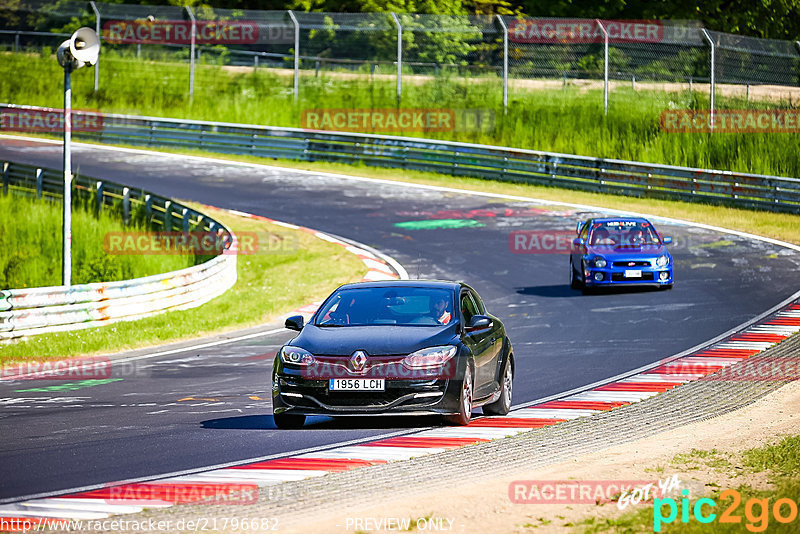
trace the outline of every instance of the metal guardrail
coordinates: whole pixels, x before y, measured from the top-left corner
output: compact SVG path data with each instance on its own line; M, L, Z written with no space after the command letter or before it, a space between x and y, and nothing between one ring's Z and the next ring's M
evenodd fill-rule
M0 291L0 340L45 333L88 328L125 320L132 320L169 310L196 307L222 294L237 282L236 254L221 254L204 263L176 271L129 280L75 285L6 290ZM149 222L161 227L161 231L204 232L216 234L232 248L236 246L236 236L221 223L178 202L150 193L111 182L77 175L73 181L76 194L94 204L96 209L107 209L115 205L121 207L123 220L127 222L136 213L142 213ZM63 196L63 171L9 162L0 162L0 175L3 193L23 194L54 198Z
M100 142L157 147L174 147L295 160L358 163L375 166L438 172L447 174L535 184L636 197L677 199L800 214L800 179L587 157L530 150L418 138L244 125L227 123L108 114L102 117L102 127L92 131L73 131L73 137ZM48 108L0 104L0 109L42 111Z

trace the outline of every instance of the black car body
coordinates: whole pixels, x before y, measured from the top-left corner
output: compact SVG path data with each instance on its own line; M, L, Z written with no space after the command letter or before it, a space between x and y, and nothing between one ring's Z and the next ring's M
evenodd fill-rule
M514 364L512 347L501 321L487 312L477 292L466 284L457 282L406 280L356 283L342 286L333 292L305 325L301 315L286 319L287 328L299 330L300 334L279 349L274 361L272 379L273 414L278 427L294 427L302 425L307 415L330 415L440 414L453 424L467 424L473 407L482 406L484 413L505 414L510 410Z

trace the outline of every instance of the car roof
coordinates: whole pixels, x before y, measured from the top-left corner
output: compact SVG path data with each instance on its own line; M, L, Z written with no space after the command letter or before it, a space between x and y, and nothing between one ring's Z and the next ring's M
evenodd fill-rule
M455 281L433 280L385 280L381 281L371 281L351 283L342 285L338 289L365 288L398 287L438 288L437 289L457 290L466 285L461 282Z

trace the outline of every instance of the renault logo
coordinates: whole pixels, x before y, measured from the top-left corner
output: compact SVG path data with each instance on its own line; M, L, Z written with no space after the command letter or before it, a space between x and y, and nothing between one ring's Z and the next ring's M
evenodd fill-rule
M363 372L365 365L367 361L367 354L363 351L360 350L353 353L350 359L351 369L356 372Z

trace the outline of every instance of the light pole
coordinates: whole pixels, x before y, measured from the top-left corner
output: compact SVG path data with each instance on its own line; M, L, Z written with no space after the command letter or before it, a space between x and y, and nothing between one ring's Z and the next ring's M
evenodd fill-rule
M63 161L64 181L63 204L62 274L62 286L71 286L71 184L72 180L71 165L71 72L86 65L93 65L97 62L100 46L100 41L95 31L87 27L83 27L76 31L70 38L62 43L57 50L57 60L64 70L64 138Z

